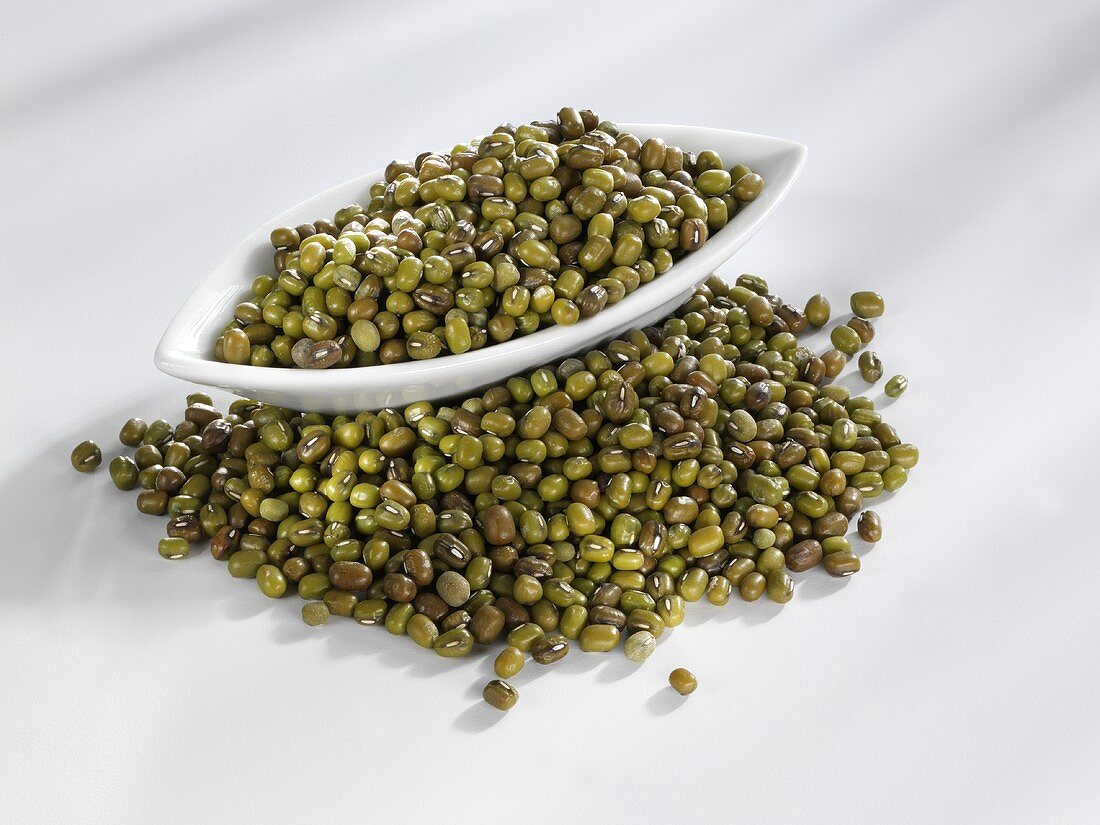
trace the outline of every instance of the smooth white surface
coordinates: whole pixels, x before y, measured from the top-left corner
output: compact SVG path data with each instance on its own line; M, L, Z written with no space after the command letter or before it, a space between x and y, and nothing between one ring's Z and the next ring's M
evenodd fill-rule
M0 207L4 246L0 501L0 823L79 822L577 822L672 822L830 823L1083 823L1097 820L1098 575L1096 314L1100 311L1100 93L1099 12L1094 2L558 4L115 2L5 5L0 40L3 68ZM139 517L106 476L80 477L67 466L71 445L89 436L106 446L128 414L177 415L186 386L154 371L151 350L189 286L212 268L246 228L278 208L406 152L424 132L474 133L505 119L542 117L568 102L626 121L698 122L791 138L810 146L811 160L790 199L728 270L759 272L794 301L824 285L838 307L853 288L881 288L889 303L875 343L889 371L905 371L913 388L887 414L924 455L905 490L880 506L887 536L846 584L803 574L789 606L695 606L641 669L575 652L552 672L528 664L517 709L500 719L478 702L489 661L443 662L379 631L341 622L313 631L300 623L297 599L271 604L206 556L169 564L154 551L163 522ZM684 703L670 697L664 678L677 665L693 669L701 688ZM562 28L580 19L604 33L575 43ZM639 41L653 51L643 60L628 51Z
M555 326L464 354L357 369L304 370L263 368L217 362L211 358L212 343L232 316L234 306L250 297L250 284L255 276L270 272L270 231L277 226L294 226L332 214L348 204L365 201L369 186L384 177L384 166L314 196L260 225L200 283L170 322L153 356L158 369L176 377L293 409L343 414L436 399L466 396L504 378L595 347L629 329L654 323L683 303L695 288L755 235L787 195L805 161L806 147L788 140L721 129L676 125L624 123L623 127L640 138L659 137L687 151L717 150L728 167L743 163L765 178L765 189L697 252L685 257L658 278L593 317L569 326ZM412 148L405 155L412 158L422 149ZM455 145L452 141L437 144L442 147Z

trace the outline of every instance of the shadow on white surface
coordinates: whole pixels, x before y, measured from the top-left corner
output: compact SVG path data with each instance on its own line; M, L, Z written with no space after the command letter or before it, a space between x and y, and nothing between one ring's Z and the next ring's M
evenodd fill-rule
M815 568L803 574L801 578L796 578L795 599L820 599L838 593L846 588L852 577L838 578L830 576L822 570Z
M33 591L24 586L26 579L9 576L0 577L0 610L6 612L18 604L40 601L42 593L78 579L77 600L69 598L56 608L68 610L103 601L103 593L119 595L118 600L148 608L150 594L140 589L127 594L116 593L119 569L134 573L133 561L120 553L106 551L104 544L129 544L121 539L138 535L155 520L135 518L133 499L138 491L120 495L111 483L107 468L112 457L122 451L116 433L135 408L155 409L163 399L147 396L133 398L59 435L39 450L32 461L7 469L0 479L11 512L33 523L34 546L17 548L7 544L0 548L0 555L18 556L22 572L37 584ZM73 445L90 437L104 449L102 467L87 476L79 476L71 467L69 455ZM122 518L121 506L128 498L130 511ZM130 529L118 531L118 524L126 524Z
M832 382L832 384L844 387L850 391L852 396L869 395L869 390L873 390L862 377L860 373L857 371L845 373L843 376ZM857 358L852 358L849 362L855 362ZM869 344L867 349L874 349Z
M687 702L687 697L680 695L670 686L666 686L653 694L646 702L646 709L653 716L665 716L678 710Z
M468 733L481 733L502 722L510 714L501 711L489 705L479 698L477 702L470 706L457 717L454 724L454 729Z
M627 659L625 655L620 656L616 655L604 658L610 659L597 672L597 680L604 683L615 682L632 675L638 672L639 664Z

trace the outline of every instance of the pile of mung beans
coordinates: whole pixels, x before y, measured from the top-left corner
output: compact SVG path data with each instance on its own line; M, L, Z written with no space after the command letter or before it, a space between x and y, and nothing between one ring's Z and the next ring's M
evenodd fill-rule
M644 141L588 110L563 108L555 119L517 126L505 124L446 153L424 152L411 163L394 160L370 190L367 204L347 204L330 219L271 231L275 275L262 274L252 282L250 299L236 306L233 319L214 342L214 359L235 364L319 369L384 364L467 352L554 324L568 325L595 314L665 271L681 256L699 248L763 190L763 178L744 165L726 167L716 151L686 152L654 136Z
M796 336L830 321L830 303L818 294L801 310L772 295L762 278L744 274L731 286L713 275L674 315L582 355L517 376L466 400L328 417L238 399L222 414L205 394L190 395L182 422L128 420L119 441L136 452L112 459L109 474L119 490L139 489L137 509L169 519L158 552L168 559L185 558L202 541L236 578L253 579L267 598L299 594L304 622L320 626L336 615L383 627L447 658L503 641L484 700L503 710L514 706L519 694L508 682L530 659L545 666L564 658L575 643L583 651L622 650L633 662L647 659L663 634L683 621L686 602L790 601L796 575L817 566L839 578L861 570L848 535L853 519L861 541L878 542L882 520L863 503L903 486L919 452L882 419L872 400L831 382L859 351L861 374L870 382L882 377L881 360L867 349L885 305L877 292L852 295L853 316L830 330L832 347L818 356ZM90 472L103 460L97 445L84 441L71 454L75 469ZM684 695L695 689L695 676L678 668L669 680ZM895 375L884 388L891 398L905 390L906 379Z

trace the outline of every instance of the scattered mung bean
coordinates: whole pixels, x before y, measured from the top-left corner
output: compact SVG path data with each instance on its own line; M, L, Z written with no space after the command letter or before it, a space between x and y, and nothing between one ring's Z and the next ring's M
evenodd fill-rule
M882 526L881 517L874 510L866 510L861 514L857 523L857 528L860 538L868 542L877 542L881 540L882 534Z
M882 316L884 312L884 298L879 294L872 291L857 291L850 296L850 306L854 315L864 318L876 318Z
M896 374L888 380L884 387L884 391L887 396L891 398L896 398L903 394L908 389L908 379L903 374Z
M883 376L883 367L881 361L878 356L874 351L869 350L862 352L858 360L858 367L862 377L865 381L872 384L877 382Z
M78 472L87 473L94 471L102 463L102 454L100 448L94 441L86 440L77 445L71 452L71 464Z
M673 689L682 696L686 696L692 693L697 689L698 683L694 674L690 671L681 667L673 670L669 675L669 682Z
M516 705L519 695L515 687L501 679L494 679L487 683L483 691L484 701L498 710L507 711Z
M829 301L824 295L816 294L807 301L804 312L806 318L810 325L819 328L828 323L831 313L831 307Z

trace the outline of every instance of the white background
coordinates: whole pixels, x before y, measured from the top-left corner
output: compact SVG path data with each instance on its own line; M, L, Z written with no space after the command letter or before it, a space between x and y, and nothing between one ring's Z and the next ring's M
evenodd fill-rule
M3 2L0 143L2 230L0 465L0 822L624 822L651 821L1044 823L1097 821L1098 628L1096 323L1100 276L1100 10L1095 2L599 3L164 2ZM161 331L190 287L262 219L369 168L514 121L548 117L563 105L590 106L609 119L710 125L789 137L811 147L807 168L784 207L724 272L758 272L796 303L822 288L842 308L851 289L879 288L889 303L874 348L912 383L908 395L887 406L888 417L923 453L906 489L879 504L886 535L853 579L836 583L819 570L800 576L792 604L697 605L644 666L575 652L551 671L532 664L518 677L520 705L504 717L479 702L491 660L444 661L384 632L342 620L316 630L302 625L297 598L271 603L205 555L170 564L155 553L163 522L139 516L104 471L83 478L68 468L71 445L91 436L114 455L116 429L131 414L178 417L187 386L154 372L150 356ZM682 702L665 686L668 671L682 664L699 675L699 691Z

